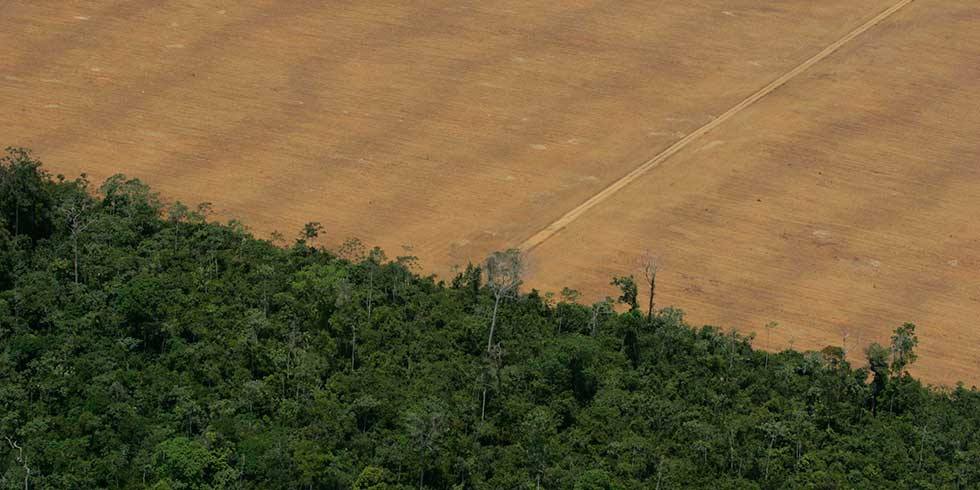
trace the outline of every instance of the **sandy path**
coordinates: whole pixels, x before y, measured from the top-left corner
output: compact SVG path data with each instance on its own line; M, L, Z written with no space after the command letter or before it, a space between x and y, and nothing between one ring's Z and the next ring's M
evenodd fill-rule
M828 57L852 40L866 32L912 2L914 0L902 0L828 46L818 53L737 104L720 116L689 134L666 149L630 172L544 228L520 244L519 249L529 252L553 236L588 211L601 203L701 137L776 90L810 68Z

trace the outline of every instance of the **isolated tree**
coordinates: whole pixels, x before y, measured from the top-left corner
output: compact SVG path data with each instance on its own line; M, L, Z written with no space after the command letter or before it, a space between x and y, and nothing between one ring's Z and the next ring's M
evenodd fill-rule
M877 343L873 343L866 349L867 360L874 377L872 381L871 405L872 415L876 414L878 397L881 392L885 389L888 381L888 375L889 365L888 360L889 354L889 350Z
M314 247L312 244L324 230L323 226L318 222L309 222L304 225L303 229L295 242L295 247L301 250L311 251Z
M652 320L655 307L656 279L659 268L659 260L647 251L642 258L642 266L649 294L648 297L648 302L647 321Z
M913 351L918 344L918 339L915 333L915 325L911 323L905 323L904 325L896 329L891 339L891 371L894 376L901 376L906 373L906 368L917 360L917 354Z
M567 287L565 287L561 290L560 295L562 302L569 303L576 303L580 299L581 295L580 291Z
M618 299L619 303L628 305L631 311L635 311L639 309L638 302L638 288L632 275L626 276L615 277L610 284L616 286L620 289L620 295Z
M510 249L502 252L496 252L486 259L484 267L486 276L487 286L491 291L494 297L494 304L492 312L490 328L487 344L487 352L491 351L500 304L506 298L515 296L522 281L522 277L524 270L524 257L518 249Z

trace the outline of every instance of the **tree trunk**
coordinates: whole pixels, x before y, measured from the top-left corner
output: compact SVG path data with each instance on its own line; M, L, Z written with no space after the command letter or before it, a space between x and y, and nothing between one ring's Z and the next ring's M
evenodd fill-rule
M75 284L78 284L78 240L76 235L73 241L74 261L74 280Z
M485 420L485 414L486 400L487 388L485 387L484 386L482 394L481 413L481 421Z
M351 344L352 348L351 361L351 371L353 372L355 368L356 343L356 324L352 324L352 337Z
M492 341L494 333L495 327L499 306L502 296L499 294L496 296L493 310L490 330L488 338L487 349L488 354L492 347Z
M732 331L731 336L730 359L730 364L729 369L730 371L733 367L734 363L735 343L735 331Z
M656 274L654 273L650 279L650 288L648 304L648 312L647 317L648 321L652 320L652 317L654 309L654 304L656 281Z
M768 370L769 356L769 350L771 350L771 329L767 328L767 344L766 349L765 366Z
M772 448L774 444L775 440L775 436L772 436L768 448L766 457L765 470L765 481L768 481L769 473L769 467L771 455Z
M374 270L372 269L369 275L368 301L367 315L368 319L368 325L370 328L372 321L373 294L373 284Z

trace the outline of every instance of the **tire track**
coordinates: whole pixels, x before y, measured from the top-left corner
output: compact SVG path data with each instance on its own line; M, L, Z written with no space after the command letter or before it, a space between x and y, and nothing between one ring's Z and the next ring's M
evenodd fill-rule
M524 252L529 252L549 239L587 212L691 144L693 142L776 90L813 66L836 52L846 44L874 27L915 0L900 0L900 1L850 32L815 55L743 100L715 119L686 136L588 199L524 241L518 248Z

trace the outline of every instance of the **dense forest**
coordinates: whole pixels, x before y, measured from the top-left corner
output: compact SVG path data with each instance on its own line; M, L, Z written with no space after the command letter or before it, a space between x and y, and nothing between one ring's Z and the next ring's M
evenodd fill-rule
M329 231L312 222L293 239L257 239L241 224L209 221L208 206L166 205L142 182L115 175L97 187L85 180L48 175L27 150L8 149L0 164L0 487L14 489L150 488L161 489L250 488L340 489L479 488L659 489L680 488L977 488L980 483L980 398L975 388L926 388L906 371L915 358L916 326L898 325L891 342L854 353L833 346L818 352L766 352L752 349L750 336L686 324L681 311L668 307L649 310L633 278L616 278L610 286L611 300L580 305L575 290L554 295L520 289L521 260L512 250L467 267L448 283L419 274L413 257L390 258L351 239L333 251L318 245Z

